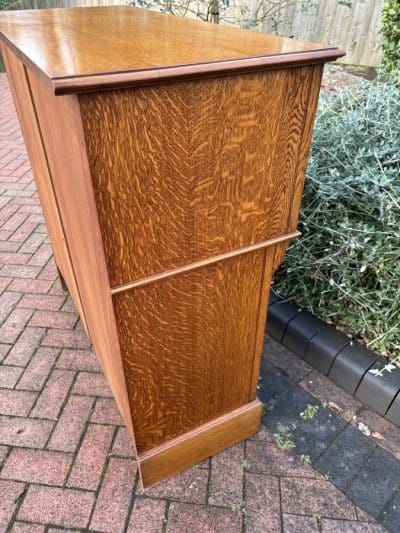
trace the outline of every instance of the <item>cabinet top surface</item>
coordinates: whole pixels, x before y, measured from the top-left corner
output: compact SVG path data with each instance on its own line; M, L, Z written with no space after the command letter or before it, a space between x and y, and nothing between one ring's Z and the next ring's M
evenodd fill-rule
M0 37L27 65L39 70L53 85L55 92L79 92L79 86L85 90L121 83L140 82L213 73L221 71L233 71L285 64L321 62L338 58L345 53L336 47L312 43L225 26L207 23L125 6L13 11L0 13Z

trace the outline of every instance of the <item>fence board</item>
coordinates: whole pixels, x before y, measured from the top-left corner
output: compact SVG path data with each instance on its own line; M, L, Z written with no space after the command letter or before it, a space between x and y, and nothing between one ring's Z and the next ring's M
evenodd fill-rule
M347 55L339 61L349 64L375 67L379 65L382 56L380 35L381 15L383 0L316 0L312 6L310 1L308 9L302 8L300 3L283 9L281 19L278 25L278 34L292 36L296 38L325 43L334 44L343 48L347 51ZM275 30L274 21L267 20L261 26L262 31L270 32ZM250 5L256 5L257 0L250 0Z

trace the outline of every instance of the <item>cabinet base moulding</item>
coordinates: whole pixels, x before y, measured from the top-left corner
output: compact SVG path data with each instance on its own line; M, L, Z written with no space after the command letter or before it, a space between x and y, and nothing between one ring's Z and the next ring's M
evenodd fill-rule
M258 432L262 413L262 402L257 399L245 405L201 426L147 452L137 457L140 468L141 477L144 488L148 487L173 476L219 452L250 437Z

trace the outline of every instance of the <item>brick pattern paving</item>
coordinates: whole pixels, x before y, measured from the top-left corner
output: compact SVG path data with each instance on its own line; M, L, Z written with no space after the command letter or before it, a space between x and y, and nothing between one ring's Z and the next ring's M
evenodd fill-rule
M59 283L38 199L5 76L0 75L0 531L31 532L70 530L117 532L222 532L236 533L279 532L378 532L386 530L365 509L384 523L392 531L396 531L400 496L387 473L398 467L400 437L396 429L330 384L298 358L269 341L263 365L260 395L266 404L265 421L267 428L254 437L145 492L140 488L136 467L127 433L70 298ZM385 440L371 440L360 433L357 426L358 419L380 432ZM298 414L310 404L318 404L318 412L309 420L303 420ZM344 411L339 415L319 404L333 400ZM365 488L376 491L374 508ZM355 454L351 446L355 441L360 452ZM294 454L290 449L290 437L296 446Z

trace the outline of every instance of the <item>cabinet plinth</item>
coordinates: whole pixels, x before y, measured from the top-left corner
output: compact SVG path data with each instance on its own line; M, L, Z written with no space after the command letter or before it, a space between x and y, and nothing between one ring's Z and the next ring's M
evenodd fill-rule
M115 7L7 12L0 14L1 49L38 190L57 266L82 318L132 438L144 487L150 486L258 432L262 406L256 392L271 277L282 260L288 243L299 235L296 226L313 123L324 62L344 55L340 49L177 18L123 6Z

